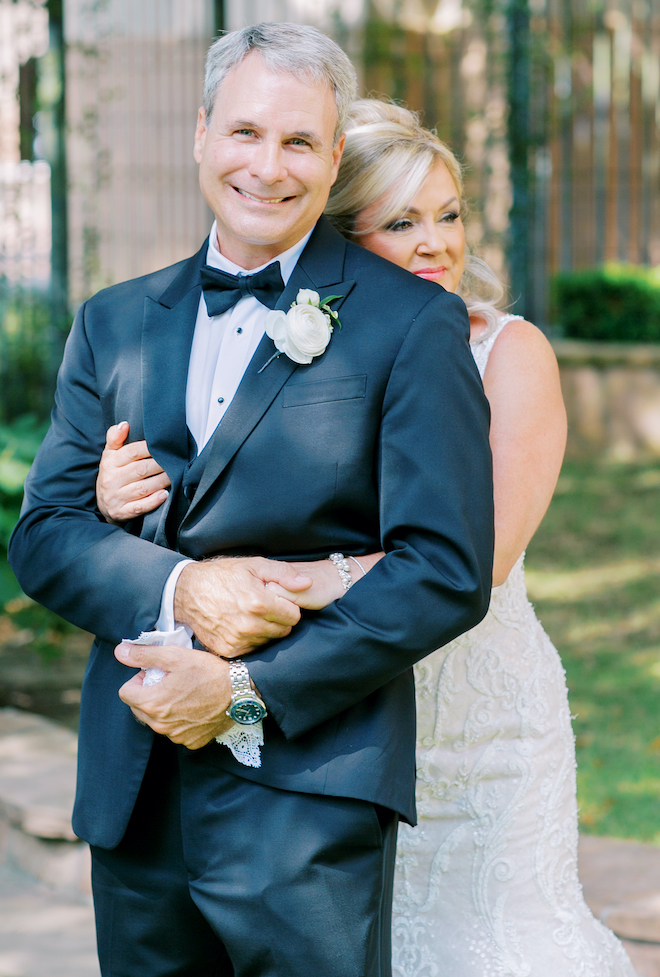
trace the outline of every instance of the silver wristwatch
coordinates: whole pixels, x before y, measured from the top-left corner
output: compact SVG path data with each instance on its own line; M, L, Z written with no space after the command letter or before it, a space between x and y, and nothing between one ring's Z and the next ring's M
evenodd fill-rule
M243 660L231 660L229 667L229 674L232 690L231 702L226 714L235 722L242 725L251 725L257 723L267 715L266 705L251 687L249 672Z

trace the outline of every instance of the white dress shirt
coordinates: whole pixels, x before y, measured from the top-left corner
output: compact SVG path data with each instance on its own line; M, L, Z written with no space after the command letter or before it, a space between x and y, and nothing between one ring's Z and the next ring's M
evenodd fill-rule
M246 369L264 334L266 317L269 310L253 296L242 297L231 309L217 316L209 316L203 294L200 299L189 361L186 394L186 422L200 453L211 437L232 402ZM206 264L234 275L254 274L275 261L279 261L283 281L286 285L312 232L308 232L296 245L257 268L246 271L222 255L218 248L216 221L210 231ZM160 631L173 631L175 627L173 603L176 584L183 569L192 560L184 559L174 567L164 587L159 618L154 627Z

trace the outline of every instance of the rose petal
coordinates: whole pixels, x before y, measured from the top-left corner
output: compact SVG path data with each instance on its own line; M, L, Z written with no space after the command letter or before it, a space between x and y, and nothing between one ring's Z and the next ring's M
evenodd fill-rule
M299 364L306 364L311 363L313 357L309 354L298 349L296 345L291 341L291 337L288 335L283 345L282 351L293 361Z
M267 336L272 339L278 349L282 350L282 345L285 341L287 333L287 318L285 313L279 310L273 310L267 314L265 322L265 331Z
M320 296L316 291L309 289L300 289L295 300L297 304L306 305L310 304L313 306L318 306L320 302Z
M287 314L287 332L288 342L293 343L298 350L313 357L319 355L324 352L330 340L331 333L328 317L316 307L308 305L296 305Z

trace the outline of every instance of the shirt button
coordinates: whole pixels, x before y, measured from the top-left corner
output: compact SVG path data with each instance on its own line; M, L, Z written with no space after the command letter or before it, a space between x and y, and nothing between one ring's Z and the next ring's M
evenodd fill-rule
M237 334L241 334L243 331L242 327L238 327L236 331L237 331Z
M222 404L224 401L224 397L221 396L217 398L217 402L220 404Z

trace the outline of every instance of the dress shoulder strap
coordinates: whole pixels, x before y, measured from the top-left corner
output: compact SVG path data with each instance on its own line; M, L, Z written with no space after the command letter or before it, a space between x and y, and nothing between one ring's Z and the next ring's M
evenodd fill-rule
M496 340L505 326L511 321L517 319L521 320L525 317L519 315L507 313L499 317L499 321L493 325L488 327L481 335L474 340L470 340L470 347L480 374L483 380L484 374L490 353Z

